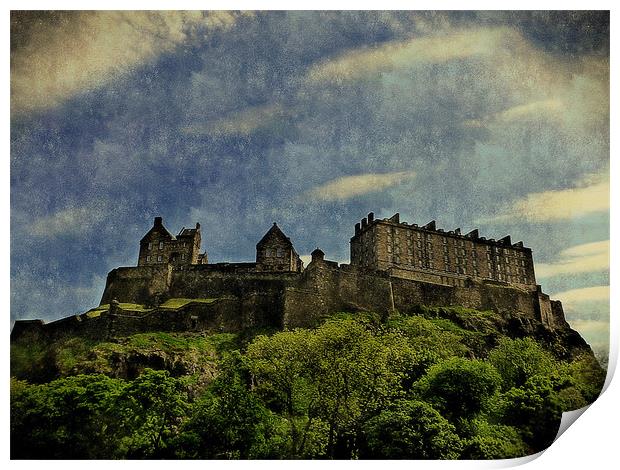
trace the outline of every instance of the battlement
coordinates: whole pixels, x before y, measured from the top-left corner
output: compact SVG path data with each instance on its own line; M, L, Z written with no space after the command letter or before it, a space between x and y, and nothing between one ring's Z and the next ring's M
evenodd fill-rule
M381 219L374 219L374 212L370 212L367 217L362 219L361 222L355 225L355 235L350 239L353 240L366 231L371 229L374 224L382 224L412 229L420 232L441 234L444 236L458 239L469 240L491 246L506 247L526 251L531 251L531 249L524 246L522 240L513 244L509 235L497 240L492 238L487 238L479 236L479 229L474 229L465 234L461 234L461 228L447 231L436 227L436 221L432 220L425 225L411 224L404 222L400 222L400 213L395 213L392 217Z

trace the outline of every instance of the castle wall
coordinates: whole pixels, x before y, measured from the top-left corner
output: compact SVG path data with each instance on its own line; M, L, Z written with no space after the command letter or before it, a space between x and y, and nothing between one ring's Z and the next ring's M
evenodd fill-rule
M135 303L147 305L157 302L157 299L165 297L170 288L172 277L172 266L168 265L152 266L123 267L112 270L107 276L106 285L100 304L105 304L109 303L114 299L124 303Z

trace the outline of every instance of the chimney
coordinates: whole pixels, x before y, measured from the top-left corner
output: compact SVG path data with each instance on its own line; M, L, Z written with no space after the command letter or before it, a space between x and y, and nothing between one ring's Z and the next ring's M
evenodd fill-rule
M162 217L155 217L154 220L154 226L158 227L163 225L162 221Z
M454 231L456 235L461 235L461 230L460 228L456 228L455 231Z
M195 228L197 229L195 230L200 230L200 223L196 223Z
M363 218L361 222L361 225L362 229L366 228L367 226L367 219L365 218Z
M374 221L374 214L373 212L369 212L367 218L368 216L368 223L369 225L373 223Z
M356 223L355 226L355 234L356 236L360 234L361 230L360 225L360 223Z

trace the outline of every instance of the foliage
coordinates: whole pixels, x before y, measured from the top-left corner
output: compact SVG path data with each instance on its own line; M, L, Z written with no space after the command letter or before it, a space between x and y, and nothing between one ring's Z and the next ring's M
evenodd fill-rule
M447 421L440 413L427 403L419 401L398 400L388 409L366 422L364 426L364 431L367 443L367 450L362 456L385 459L454 459L459 458L462 448L462 444L454 426Z
M426 375L420 382L418 386L423 396L430 402L435 404L442 413L452 419L469 418L481 412L499 388L501 380L499 375L492 365L479 360L470 360L462 358L452 358L431 367Z
M171 458L196 459L351 458L480 459L511 458L540 451L553 442L563 411L581 407L595 399L604 381L604 372L592 357L585 355L570 362L558 361L534 339L509 339L494 328L495 314L456 307L434 308L418 307L420 315L335 314L316 328L288 331L248 330L238 334L171 333L155 332L134 335L111 342L94 342L77 337L57 342L49 348L12 349L12 374L42 381L39 385L11 379L11 453L13 458Z
M495 367L502 377L502 390L508 390L514 387L522 387L528 379L535 375L550 375L557 367L553 356L531 338L515 339L504 337L499 342L498 346L489 353L488 360Z

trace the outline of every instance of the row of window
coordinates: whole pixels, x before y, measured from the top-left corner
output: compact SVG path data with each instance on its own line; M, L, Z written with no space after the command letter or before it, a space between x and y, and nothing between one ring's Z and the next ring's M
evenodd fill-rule
M264 257L268 258L273 257L275 253L275 257L284 257L285 252L283 248L279 248L275 249L268 248L264 250Z
M154 257L150 255L147 255L146 258L146 262L151 262L151 261ZM163 260L163 256L161 255L157 255L156 260L157 258L157 262L162 262ZM185 260L186 259L186 255L187 254L183 253L181 255L181 260Z

